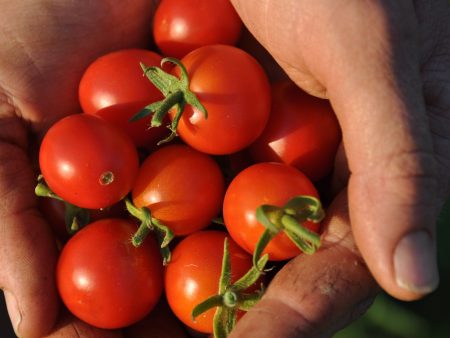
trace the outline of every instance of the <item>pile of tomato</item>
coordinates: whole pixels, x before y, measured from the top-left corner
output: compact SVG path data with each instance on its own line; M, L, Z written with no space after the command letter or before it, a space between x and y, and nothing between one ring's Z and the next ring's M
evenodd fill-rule
M52 198L41 199L43 212L53 209L50 220L60 241L61 250L56 273L58 291L65 306L78 318L100 328L124 328L149 315L161 298L165 298L173 314L187 326L199 332L225 335L230 331L229 322L233 323L261 297L261 284L269 282L264 273L267 260L284 262L303 252L312 253L319 247L320 220L324 217L316 184L330 175L341 135L337 120L328 102L308 95L288 80L271 84L264 67L250 53L236 46L243 28L242 23L228 0L162 0L152 23L156 49L131 49L115 51L98 58L86 70L79 84L79 96L82 113L65 117L52 125L42 140L39 157L41 174L36 191L38 195ZM233 319L224 324L223 317Z

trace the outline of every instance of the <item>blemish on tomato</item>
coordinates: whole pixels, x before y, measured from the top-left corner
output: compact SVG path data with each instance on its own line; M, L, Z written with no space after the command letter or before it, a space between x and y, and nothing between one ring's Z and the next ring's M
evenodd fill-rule
M114 180L114 174L110 171L105 171L107 172L103 172L100 176L99 181L100 184L105 186L111 184Z

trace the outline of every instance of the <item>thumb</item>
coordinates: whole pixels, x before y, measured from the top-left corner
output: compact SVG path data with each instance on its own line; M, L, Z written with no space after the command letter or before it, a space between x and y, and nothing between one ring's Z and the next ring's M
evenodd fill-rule
M416 27L413 8L399 2L389 8L383 8L381 1L378 8L354 9L340 12L339 29L348 36L340 39L334 58L341 61L341 67L329 74L324 74L327 91L341 123L344 137L344 145L348 158L351 173L348 186L351 220L355 240L372 273L383 288L397 298L408 300L416 299L434 290L439 280L436 261L435 226L439 205L436 166L431 135L422 94L419 67L419 54ZM358 13L370 13L370 27L356 19L361 27L359 33L353 34L348 20L357 17ZM367 38L373 42L369 44L365 42Z
M255 6L253 1L240 1L233 2L249 28L276 59L294 81L308 91L329 98L337 114L343 133L343 141L349 164L350 176L348 189L350 217L356 243L373 275L381 286L394 297L406 300L416 299L435 289L439 280L436 263L435 226L438 211L436 161L422 93L419 66L418 32L413 5L410 1L338 1L322 0L313 2L305 1L286 1L281 4L270 0L265 0L263 4ZM270 31L261 27L271 27Z

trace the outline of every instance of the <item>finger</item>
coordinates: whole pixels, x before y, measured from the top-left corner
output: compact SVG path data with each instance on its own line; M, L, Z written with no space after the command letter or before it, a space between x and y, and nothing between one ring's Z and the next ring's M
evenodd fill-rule
M313 255L301 255L292 260L277 273L260 302L241 319L230 337L247 337L251 336L265 338L277 337L281 338L320 337L330 337L335 332L359 317L370 305L378 290L377 286L362 260L354 244L349 225L346 194L341 194L330 207L327 218L324 223L323 247Z
M144 337L161 338L188 338L188 335L180 321L178 321L170 309L166 301L163 297L149 315L139 322L125 329L124 334L125 338L140 338Z
M73 316L66 311L64 311L59 319L57 324L50 334L43 338L75 338L73 337L82 338L123 338L122 332L115 330L109 330L96 328L89 325Z
M54 279L54 271L57 254L54 240L49 229L37 212L33 190L34 176L28 162L28 158L20 144L11 144L4 140L0 145L0 246L1 250L0 261L0 285L4 290L8 311L17 336L38 337L48 333L54 324L57 316L58 304ZM23 137L24 131L17 120L8 124L3 119L0 125L0 133L6 137L10 132Z
M343 140L351 174L349 184L350 212L355 239L372 273L383 288L395 297L408 300L418 298L437 288L438 280L435 252L435 225L438 211L436 165L420 84L418 43L414 10L410 1L305 1L286 1L277 6L275 1L267 0L259 6L254 6L254 1L236 1L236 7L249 27L294 80L308 91L330 99L338 117L343 133ZM261 29L262 25L271 29Z

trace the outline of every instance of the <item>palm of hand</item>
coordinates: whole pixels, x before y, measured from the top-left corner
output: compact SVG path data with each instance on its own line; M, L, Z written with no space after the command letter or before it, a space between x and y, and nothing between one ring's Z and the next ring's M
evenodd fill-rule
M12 321L18 334L29 337L41 336L49 332L55 323L58 309L53 278L56 253L53 240L48 228L36 210L36 200L33 196L35 177L28 154L37 147L33 137L39 137L51 124L63 116L79 112L77 87L79 80L85 68L97 57L112 50L130 47L144 47L150 42L151 22L155 2L139 0L128 6L117 6L116 1L85 2L61 1L57 2L35 1L25 1L18 3L6 2L2 3L3 14L0 20L0 113L1 152L0 178L0 193L8 199L0 207L2 237L0 244L9 253L0 257L0 286L4 288Z

